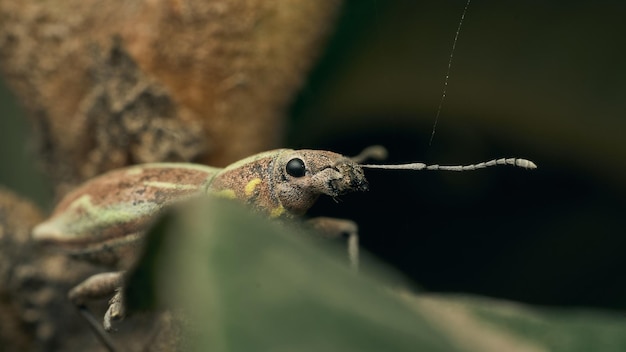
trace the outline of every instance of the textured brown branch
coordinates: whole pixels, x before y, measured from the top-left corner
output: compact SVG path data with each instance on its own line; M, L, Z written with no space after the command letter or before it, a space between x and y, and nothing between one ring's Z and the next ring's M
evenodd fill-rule
M79 182L110 169L133 163L160 161L194 161L222 166L249 154L279 145L283 129L285 108L302 82L333 22L340 0L311 1L307 0L214 0L126 1L122 2L73 0L53 1L20 1L2 0L0 4L0 64L6 78L32 118L45 164L60 195Z

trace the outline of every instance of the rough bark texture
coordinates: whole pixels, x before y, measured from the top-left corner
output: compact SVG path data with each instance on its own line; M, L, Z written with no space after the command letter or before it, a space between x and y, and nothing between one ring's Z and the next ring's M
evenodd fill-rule
M0 189L0 345L5 351L54 350L62 346L70 347L75 343L87 343L83 346L94 346L83 327L77 324L77 319L70 319L75 316L65 296L73 281L89 273L89 267L72 261L62 255L49 254L39 251L30 240L30 229L43 219L38 209L27 201L5 189ZM71 331L75 332L74 337L69 336Z
M41 212L33 205L7 190L0 188L0 346L9 346L18 350L28 350L32 348L32 335L37 334L29 325L34 323L36 316L31 319L22 316L20 309L29 300L25 296L19 297L13 295L16 287L22 286L23 276L29 276L25 263L25 257L29 257L27 243L29 243L30 230L34 225L42 220ZM40 333L47 335L46 328L42 328Z
M33 120L45 165L57 187L57 194L62 194L79 182L110 169L134 163L161 161L192 161L221 166L248 155L278 145L283 131L284 111L311 65L334 18L340 1L283 0L279 1L252 0L90 1L73 0L55 1L20 1L0 0L0 64L8 83L14 90Z

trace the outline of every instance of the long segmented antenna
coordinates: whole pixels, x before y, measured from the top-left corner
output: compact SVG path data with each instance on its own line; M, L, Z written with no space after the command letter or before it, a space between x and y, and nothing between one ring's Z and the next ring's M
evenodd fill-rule
M500 165L510 165L527 169L536 169L537 165L533 162L529 160L521 158L502 158L474 164L450 166L433 164L435 165L429 165L422 163L414 163L391 165L365 164L359 165L364 168L377 169L409 170L432 170L455 171L470 171Z

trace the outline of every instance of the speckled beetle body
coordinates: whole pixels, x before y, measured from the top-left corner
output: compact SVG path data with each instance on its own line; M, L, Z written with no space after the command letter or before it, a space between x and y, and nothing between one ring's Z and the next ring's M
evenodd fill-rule
M320 195L335 197L351 192L368 190L363 168L466 171L497 165L512 165L524 168L535 168L534 163L524 159L501 159L465 166L444 166L415 163L399 165L368 165L359 163L366 158L382 159L387 154L383 147L374 146L365 150L358 156L350 158L329 151L280 149L257 154L230 165L224 169L192 164L161 163L138 165L108 172L87 182L70 193L62 200L48 219L34 228L33 237L36 241L53 244L66 250L73 255L113 267L123 271L94 275L70 290L69 297L81 310L106 346L113 351L112 344L83 307L86 300L115 294L105 315L104 328L110 331L112 319L120 318L124 315L121 290L124 272L135 260L140 241L152 221L167 207L190 198L209 195L237 200L248 205L254 210L271 218L289 218L302 215L313 205ZM348 253L353 267L357 266L358 230L356 224L348 220L325 218L310 219L311 226L332 236L348 234Z
M108 172L85 183L66 196L58 205L50 218L35 228L33 234L35 240L52 243L78 256L82 256L102 264L125 268L132 262L135 245L151 222L165 207L189 198L205 194L239 200L249 205L255 210L272 218L297 216L304 214L321 194L336 196L352 191L367 190L367 184L361 168L355 162L336 153L322 151L281 149L258 154L235 163L223 169L191 164L161 163L138 165Z

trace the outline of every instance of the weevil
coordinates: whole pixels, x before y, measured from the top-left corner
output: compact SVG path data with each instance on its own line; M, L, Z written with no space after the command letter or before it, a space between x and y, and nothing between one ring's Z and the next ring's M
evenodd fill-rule
M86 182L64 197L48 219L34 228L32 237L37 241L53 244L73 255L115 268L120 271L97 274L80 283L68 293L72 302L82 308L87 300L113 296L103 322L105 330L111 330L111 319L120 319L124 314L120 291L123 281L123 273L134 261L144 233L156 217L167 207L192 197L210 195L242 201L255 211L273 219L286 219L303 216L321 195L336 197L352 192L367 191L369 186L362 169L367 168L464 171L505 164L531 169L537 167L530 160L516 158L492 160L488 162L464 166L443 166L418 163L395 165L361 164L366 158L384 158L382 146L367 149L358 156L351 158L329 151L281 149L265 152L249 157L223 168L181 163L157 163L132 166L106 173ZM347 232L352 240L349 250L353 263L356 259L357 226L349 221L321 218L311 220L314 227L332 233Z

